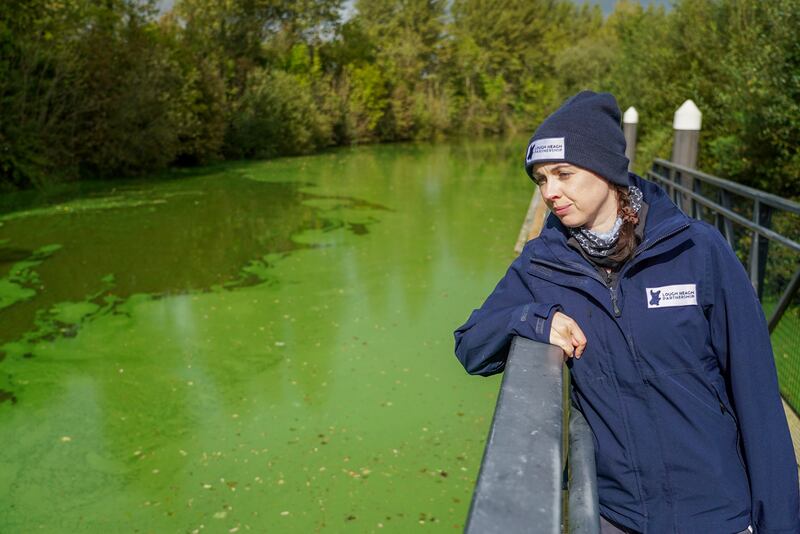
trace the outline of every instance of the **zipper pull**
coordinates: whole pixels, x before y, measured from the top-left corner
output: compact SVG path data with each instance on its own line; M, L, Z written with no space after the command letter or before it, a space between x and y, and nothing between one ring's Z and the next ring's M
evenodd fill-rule
M618 305L617 299L616 292L613 288L610 288L612 305L615 317L621 317L621 311Z
M610 272L607 272L605 276L605 282L610 292L612 306L615 317L621 317L621 311L618 305L617 298L616 290L615 290Z

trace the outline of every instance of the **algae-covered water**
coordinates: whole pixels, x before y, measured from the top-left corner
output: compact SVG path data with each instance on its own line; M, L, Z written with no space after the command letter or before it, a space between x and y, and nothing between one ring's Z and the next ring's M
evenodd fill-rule
M0 532L453 532L463 528L500 380L467 376L453 354L453 332L482 301L506 269L533 188L520 166L520 146L495 143L361 147L315 156L220 166L143 181L69 187L50 195L19 194L3 198L0 223Z

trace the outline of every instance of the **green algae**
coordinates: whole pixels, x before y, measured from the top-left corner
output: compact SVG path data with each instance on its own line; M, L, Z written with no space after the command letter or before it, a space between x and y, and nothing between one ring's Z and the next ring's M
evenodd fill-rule
M18 249L42 246L57 242L63 244L58 263L45 262L34 273L42 280L38 290L29 282L3 285L2 302L8 309L0 335L0 344L19 337L34 326L39 312L61 302L78 302L93 298L86 296L100 290L123 300L134 294L166 295L211 290L259 282L252 278L243 278L242 268L255 257L271 251L288 252L307 246L291 238L306 229L329 229L347 227L340 216L328 216L302 204L306 200L322 198L317 194L303 192L308 183L257 181L243 178L234 165L232 170L155 183L148 187L130 185L125 188L134 199L129 202L120 201L117 187L109 192L110 202L94 190L92 199L74 198L67 203L68 211L60 204L6 214L0 233L10 240L7 246ZM335 202L348 204L351 210L376 210L374 206L341 195ZM114 274L113 288L107 288L103 278Z
M0 279L0 311L17 303L33 298L37 292L35 286L41 284L41 280L35 268L62 247L57 244L44 245L32 252L29 258L15 263L11 266L7 275Z
M62 323L69 324L75 324L80 323L83 319L96 313L101 307L92 302L62 302L55 305L52 310L53 319Z
M139 184L135 197L169 198L163 203L10 218L0 229L4 245L33 249L41 243L61 243L64 247L35 268L45 290L0 312L0 350L6 351L0 389L17 401L0 402L0 428L11 437L0 451L0 500L10 505L0 519L0 531L91 532L264 532L406 532L420 528L442 532L462 528L494 405L498 380L467 377L452 354L452 332L489 291L505 269L530 193L530 184L516 167L516 157L491 145L404 146L346 149L318 156L254 163L169 183ZM182 189L206 194L179 195Z
M10 306L15 303L21 301L31 298L36 294L36 291L21 284L22 280L17 279L10 277L6 277L0 280L0 309Z

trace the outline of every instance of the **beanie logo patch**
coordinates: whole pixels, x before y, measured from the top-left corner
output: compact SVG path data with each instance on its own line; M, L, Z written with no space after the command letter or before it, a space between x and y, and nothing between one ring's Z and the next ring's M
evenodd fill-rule
M535 140L529 145L526 157L526 163L529 164L541 160L564 159L564 137L546 138Z

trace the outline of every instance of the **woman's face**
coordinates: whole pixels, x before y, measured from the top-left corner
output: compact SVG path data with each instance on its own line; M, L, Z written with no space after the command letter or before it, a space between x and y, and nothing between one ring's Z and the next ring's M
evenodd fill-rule
M609 231L613 226L617 216L617 200L615 188L612 184L593 172L568 163L555 162L535 164L533 171L534 177L544 201L548 207L566 227L584 227L597 232Z

